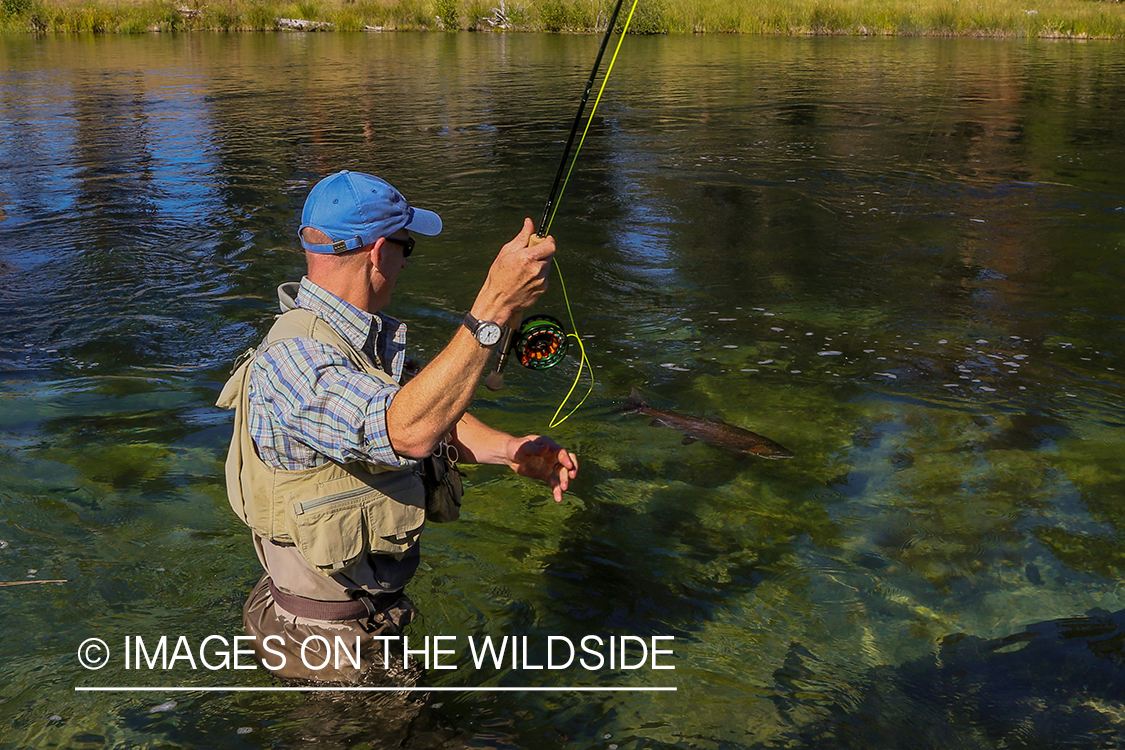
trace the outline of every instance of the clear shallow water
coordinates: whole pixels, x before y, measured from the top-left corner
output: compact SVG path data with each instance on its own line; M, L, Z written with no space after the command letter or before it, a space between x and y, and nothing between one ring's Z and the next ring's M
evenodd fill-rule
M675 671L472 669L430 672L434 686L678 686L677 693L442 693L423 728L442 726L469 747L888 747L1108 747L1125 740L1122 665L1123 409L1121 405L1125 258L1125 54L1119 46L937 40L630 38L553 227L573 308L598 378L584 409L551 433L583 457L582 477L564 504L494 469L471 469L472 497L462 523L426 532L426 565L410 592L426 615L411 635L476 636L674 635ZM389 311L408 321L419 354L434 354L451 334L495 251L527 214L537 219L598 40L592 37L296 34L3 40L0 85L0 580L67 579L68 583L0 587L0 737L4 747L379 747L373 709L274 694L73 692L76 686L273 685L260 671L126 670L119 657L99 672L81 669L75 652L86 638L235 636L257 563L224 498L221 469L230 416L210 406L234 356L260 336L274 307L273 286L301 274L292 240L303 195L318 176L342 167L377 172L444 217L448 230L418 247ZM723 419L771 437L798 453L786 463L735 457L614 410L634 386L657 407ZM501 394L480 393L476 413L511 432L543 432L575 369L573 362L546 373L511 372ZM558 283L538 311L565 316ZM437 742L416 729L414 747Z

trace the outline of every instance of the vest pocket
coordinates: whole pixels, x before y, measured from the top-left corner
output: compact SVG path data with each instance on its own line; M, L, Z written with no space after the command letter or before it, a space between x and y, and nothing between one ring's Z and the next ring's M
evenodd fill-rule
M367 553L401 555L418 540L424 523L424 490L419 482L404 478L402 489L396 488L393 497L369 486L355 487L355 479L347 478L319 484L315 499L287 502L290 532L298 549L308 562L324 575L331 575L345 568Z

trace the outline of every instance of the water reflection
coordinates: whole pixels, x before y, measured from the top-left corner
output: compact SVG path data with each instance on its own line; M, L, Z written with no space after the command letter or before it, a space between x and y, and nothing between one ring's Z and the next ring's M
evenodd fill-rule
M678 684L678 694L465 695L431 702L434 732L472 747L891 746L920 724L938 741L970 747L1088 742L1120 732L1118 616L1083 612L1121 610L1121 302L1122 160L1122 53L1114 47L937 40L633 39L628 47L555 221L562 270L598 379L588 407L553 433L586 459L573 496L557 507L520 480L477 468L464 523L427 532L427 568L412 594L426 614L416 635L676 635L675 673L535 674L511 669L431 675L438 685ZM304 191L318 176L343 167L379 172L446 217L446 233L418 246L394 305L423 357L446 342L493 252L527 214L538 218L597 39L546 35L285 35L6 39L0 85L0 405L0 578L67 578L68 585L4 589L0 609L28 637L3 641L0 672L14 697L0 707L6 737L27 746L160 742L178 748L300 745L314 722L326 747L372 741L360 711L341 716L297 699L222 695L145 697L72 695L74 684L170 684L165 674L78 671L73 651L86 636L236 633L242 597L258 574L243 533L224 505L221 461L230 418L210 407L234 355L257 340L274 307L272 287L301 273L292 240ZM675 410L721 419L776 438L799 455L783 466L734 456L613 412L635 385ZM508 390L479 397L480 414L511 432L540 431L574 373L572 363L542 374L510 373ZM540 310L565 317L557 285ZM1080 690L1074 665L1101 680ZM174 675L202 686L218 675Z

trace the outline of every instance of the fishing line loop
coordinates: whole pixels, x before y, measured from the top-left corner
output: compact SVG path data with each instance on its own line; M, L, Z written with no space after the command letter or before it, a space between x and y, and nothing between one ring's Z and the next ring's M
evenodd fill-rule
M623 0L619 0L610 19L567 142L552 189L544 210L544 216L537 234L547 236L558 208L558 204L564 192L596 113L637 6L638 0L633 0L629 13L624 23L586 124L560 186L560 179L575 135L607 43L613 32ZM594 385L593 370L576 325L572 308L557 258L553 258L553 263L558 276L564 302L572 332L566 336L575 339L579 349L579 366L572 385L556 410L549 424L550 429L560 425L580 408L592 392ZM560 414L575 393L584 369L589 370L590 382L588 390L573 408L560 418Z

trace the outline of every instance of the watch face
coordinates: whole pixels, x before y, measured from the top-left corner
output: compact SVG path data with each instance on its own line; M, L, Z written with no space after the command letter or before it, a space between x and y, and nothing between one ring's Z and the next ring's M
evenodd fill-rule
M501 329L499 325L493 322L486 321L481 323L476 332L476 337L482 346L492 346L499 342L501 335Z

